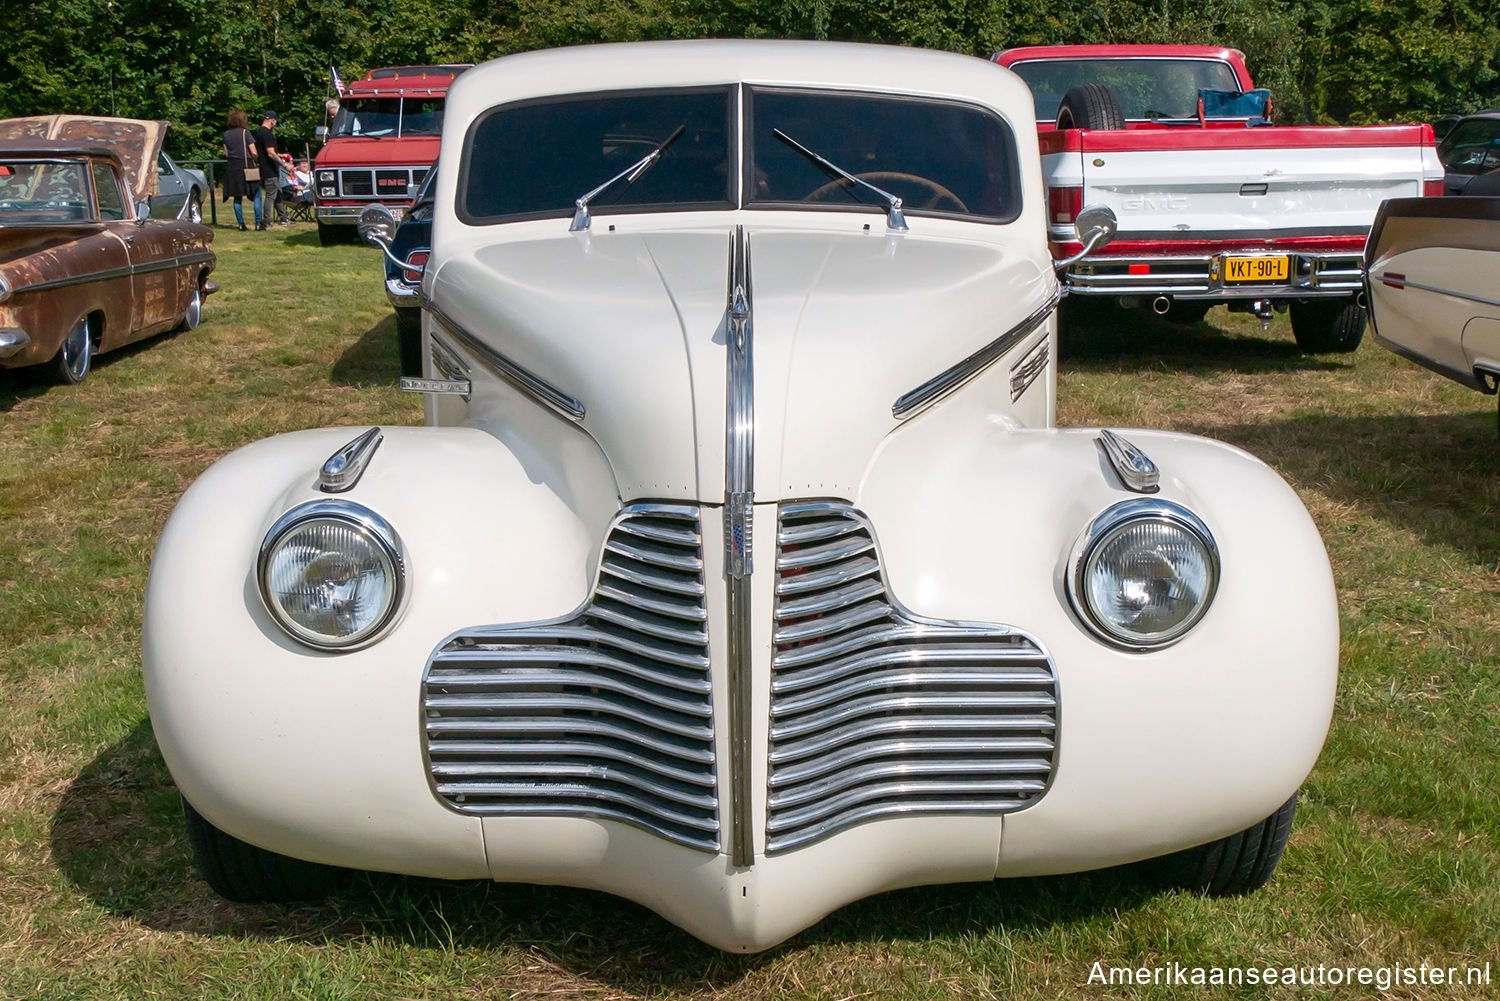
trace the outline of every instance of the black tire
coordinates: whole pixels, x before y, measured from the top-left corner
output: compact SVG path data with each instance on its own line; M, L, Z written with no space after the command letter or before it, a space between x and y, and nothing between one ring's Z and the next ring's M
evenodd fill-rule
M220 896L239 903L263 903L317 900L325 897L348 878L350 870L294 859L256 847L220 831L193 808L184 797L182 805L196 866L207 883Z
M51 373L56 381L65 385L75 385L84 381L91 369L92 356L95 349L95 339L87 317L81 317L71 329L51 361Z
M1193 301L1174 301L1169 311L1165 314L1165 318L1170 321L1182 325L1194 325L1202 322L1213 303L1208 301Z
M320 246L327 247L349 243L347 227L330 225L319 221L317 225Z
M398 308L395 310L401 371L401 375L407 377L422 377L421 310L417 308Z
M1266 883L1279 863L1290 833L1298 795L1294 795L1266 819L1244 830L1213 842L1147 861L1142 864L1148 876L1163 887L1182 889L1210 896L1240 895L1255 891Z
M1347 353L1356 350L1361 343L1367 320L1365 309L1354 298L1339 298L1293 301L1289 307L1290 320L1296 342L1301 349L1310 353Z
M1118 99L1108 87L1098 84L1084 84L1070 88L1065 94L1059 106L1057 129L1076 129L1121 130L1126 128L1126 119Z

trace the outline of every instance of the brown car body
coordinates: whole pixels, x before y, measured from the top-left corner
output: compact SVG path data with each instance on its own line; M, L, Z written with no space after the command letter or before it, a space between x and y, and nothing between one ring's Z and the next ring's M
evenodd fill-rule
M217 288L209 277L216 264L210 228L183 220L141 218L138 208L154 190L157 157L167 122L73 116L44 116L0 121L0 367L16 368L53 362L62 381L75 383L87 374L89 358L162 331L198 325L203 298Z

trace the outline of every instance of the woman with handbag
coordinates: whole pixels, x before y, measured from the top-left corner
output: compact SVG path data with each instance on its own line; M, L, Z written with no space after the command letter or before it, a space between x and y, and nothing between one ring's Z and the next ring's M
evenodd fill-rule
M227 129L223 135L226 158L226 167L223 182L223 196L233 200L234 213L241 231L247 230L242 207L242 198L252 196L255 230L265 229L262 219L262 187L260 181L258 150L247 128L247 115L242 109L234 109L228 114Z

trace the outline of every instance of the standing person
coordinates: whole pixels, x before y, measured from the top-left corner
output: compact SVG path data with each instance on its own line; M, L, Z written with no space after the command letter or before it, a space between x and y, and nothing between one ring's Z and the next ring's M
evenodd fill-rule
M223 136L226 159L226 167L223 182L223 196L233 200L234 213L241 231L247 230L242 207L242 198L253 194L254 219L257 230L262 229L262 191L258 180L252 184L245 176L247 166L258 165L256 145L246 128L247 116L243 109L232 109L227 118L227 128Z
M257 229L268 229L271 221L271 208L275 207L278 222L282 225L290 225L287 210L280 197L280 175L282 155L276 147L274 128L278 119L276 111L266 111L263 115L261 125L254 133L254 140L260 151L261 186L265 203L265 223L258 225Z

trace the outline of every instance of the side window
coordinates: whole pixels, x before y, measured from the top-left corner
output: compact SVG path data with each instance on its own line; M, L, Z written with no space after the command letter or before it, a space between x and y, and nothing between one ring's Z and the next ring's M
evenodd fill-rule
M158 159L158 173L163 176L169 176L174 173L170 163L163 153Z
M116 173L110 164L102 162L93 162L92 169L100 217L106 220L123 220L127 218L126 208Z
M1500 153L1500 120L1480 119L1465 123L1455 128L1444 140L1439 149L1439 155L1449 172L1463 174L1478 174L1494 168L1498 164L1497 157Z

